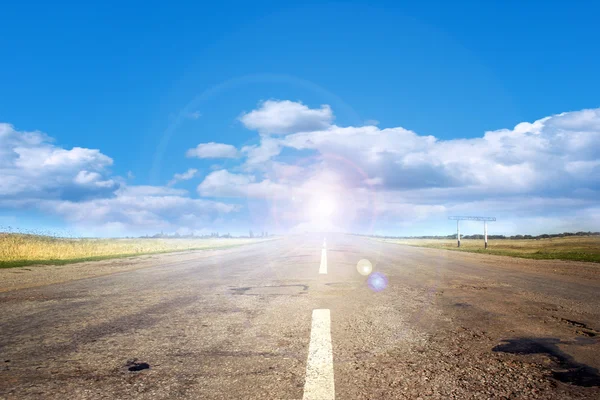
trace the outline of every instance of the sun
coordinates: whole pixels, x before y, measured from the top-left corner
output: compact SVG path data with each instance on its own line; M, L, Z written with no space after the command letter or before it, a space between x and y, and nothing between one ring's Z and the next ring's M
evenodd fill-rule
M309 212L313 220L319 221L328 220L333 216L337 208L336 203L334 199L328 196L320 196L312 199L310 203L310 208Z

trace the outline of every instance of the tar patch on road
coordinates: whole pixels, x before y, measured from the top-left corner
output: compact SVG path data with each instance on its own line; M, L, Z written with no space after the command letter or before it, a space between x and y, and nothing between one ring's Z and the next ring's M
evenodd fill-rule
M559 349L560 339L554 338L516 338L504 340L504 343L496 346L492 349L495 352L503 352L521 355L536 354L545 354L556 364L557 368L552 371L552 376L556 379L563 382L585 387L600 386L600 375L598 370L589 366L577 362L570 356Z
M260 296L264 295L275 296L280 296L284 295L291 296L306 294L308 293L309 286L302 284L293 284L291 285L278 285L268 286L246 287L235 288L229 289L235 293L233 294L242 295Z
M131 359L133 360L128 360L126 364L125 365L125 369L130 372L138 372L143 370L150 369L150 365L148 363L144 362L140 362L139 363L137 359Z

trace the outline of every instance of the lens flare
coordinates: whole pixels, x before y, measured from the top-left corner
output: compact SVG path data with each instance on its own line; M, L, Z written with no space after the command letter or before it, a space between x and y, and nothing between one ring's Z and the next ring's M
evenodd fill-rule
M360 274L364 276L368 276L372 271L372 265L370 261L366 259L361 259L357 264L357 270Z
M368 285L373 291L378 292L382 291L383 290L387 287L388 283L388 279L387 278L383 273L379 272L374 272L369 276L368 281Z

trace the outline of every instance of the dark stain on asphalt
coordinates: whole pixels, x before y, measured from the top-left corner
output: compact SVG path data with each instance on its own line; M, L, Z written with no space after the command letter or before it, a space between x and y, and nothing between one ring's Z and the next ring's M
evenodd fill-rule
M125 366L129 372L138 372L146 369L150 369L150 365L148 363L144 362L138 362L137 359L129 360L128 360Z
M505 340L500 344L494 347L491 351L498 352L502 352L521 355L536 354L545 354L556 363L557 368L552 371L552 376L559 381L585 387L600 386L600 375L598 370L587 365L577 362L569 355L560 350L558 346L562 342L558 338L515 338Z
M472 307L472 305L468 303L458 302L460 303L454 303L453 305L454 307L463 308L467 308Z
M309 288L309 285L301 284L289 284L287 285L279 285L261 286L247 287L231 288L230 290L234 292L234 294L241 295L292 295L292 293L280 293L270 292L276 289L292 289L297 288L302 291L294 294L306 294Z

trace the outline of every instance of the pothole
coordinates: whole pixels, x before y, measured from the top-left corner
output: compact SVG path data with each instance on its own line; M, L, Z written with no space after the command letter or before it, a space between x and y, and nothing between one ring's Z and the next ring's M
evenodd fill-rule
M596 337L597 335L597 333L591 330L587 329L579 329L575 332L579 335L580 335L588 337Z
M600 372L596 369L587 365L575 361L574 358L561 350L558 345L563 343L559 338L514 338L504 340L502 343L494 347L491 351L510 353L519 355L544 354L556 365L551 370L552 377L560 381L567 383L585 387L600 386Z
M587 328L587 326L583 323L577 321L564 318L560 318L562 322L563 322L569 325L580 328Z

